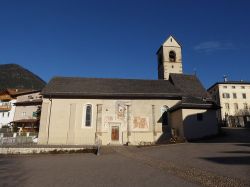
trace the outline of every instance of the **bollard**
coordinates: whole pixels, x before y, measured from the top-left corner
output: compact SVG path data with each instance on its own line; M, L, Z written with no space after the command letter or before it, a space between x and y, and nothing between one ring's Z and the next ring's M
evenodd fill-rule
M100 145L98 143L97 147L97 151L96 155L99 156L100 154Z
M97 150L96 155L99 156L100 154L100 150L101 142L98 138L96 142L97 144Z

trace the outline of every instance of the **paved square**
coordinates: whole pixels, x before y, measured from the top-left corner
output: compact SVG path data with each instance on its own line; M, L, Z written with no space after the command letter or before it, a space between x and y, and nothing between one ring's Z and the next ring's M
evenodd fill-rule
M226 136L207 141L179 144L148 147L139 148L135 147L107 147L102 148L102 153L99 157L93 154L64 154L58 155L0 156L0 186L97 186L217 186L250 186L249 174L250 170L250 131L247 129L225 129Z

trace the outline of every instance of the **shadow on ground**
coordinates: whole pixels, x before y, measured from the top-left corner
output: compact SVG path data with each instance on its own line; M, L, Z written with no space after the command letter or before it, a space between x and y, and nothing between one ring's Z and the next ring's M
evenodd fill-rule
M243 144L234 144L238 146L243 146L250 147L250 142L249 144L245 143L241 143Z
M193 143L250 143L250 129L248 128L231 128L224 127L220 129L222 130L221 131L218 135L211 137L206 138L204 139L190 141ZM247 145L243 145L246 146L248 146ZM250 144L248 145L249 146L250 146Z
M202 159L217 163L221 164L238 165L250 165L250 156L239 156L235 157L231 156L233 157L229 156L231 157L210 157L208 158L204 157L200 159Z
M250 154L250 151L224 151L220 153L229 153L232 154L230 153L241 154Z
M224 153L225 155L214 157L200 157L200 159L206 160L212 162L220 164L235 165L250 165L250 150L248 150L248 147L250 147L250 129L244 128L221 128L221 133L217 136L202 140L192 141L192 143L230 143L233 145L238 146L242 146L246 147L244 149L239 147L239 149L243 149L241 150L235 150L237 149L235 146L234 150L232 150L222 151L218 153Z
M10 183L14 185L12 186L17 186L25 181L26 181L26 176L25 178L24 173L21 169L21 167L19 163L19 162L15 161L17 160L10 157L8 158L5 157L7 156L1 156L0 154L0 186L9 186Z

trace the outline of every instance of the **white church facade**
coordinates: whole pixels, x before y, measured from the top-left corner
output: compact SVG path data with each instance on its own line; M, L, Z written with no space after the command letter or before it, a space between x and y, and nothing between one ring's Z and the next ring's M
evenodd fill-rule
M171 35L163 44L157 52L158 58L158 70L159 80L116 79L92 78L68 77L54 77L42 91L43 100L38 143L43 144L76 145L92 145L99 141L102 145L117 144L119 145L128 144L136 145L144 143L159 143L170 138L195 139L216 134L218 130L216 111L218 107L211 99L208 93L199 80L195 75L187 75L183 74L182 65L181 46Z

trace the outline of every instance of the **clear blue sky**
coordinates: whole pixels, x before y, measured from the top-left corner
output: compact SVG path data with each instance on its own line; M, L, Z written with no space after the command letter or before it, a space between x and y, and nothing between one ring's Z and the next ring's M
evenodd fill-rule
M196 68L197 74L207 88L215 82L222 80L222 75L227 74L231 80L250 80L250 1L244 0L216 0L190 1L184 0L180 1L154 0L57 0L15 0L0 0L0 64L17 63L37 74L47 82L54 76L108 77L117 78L157 79L157 64L156 51L167 37L171 34L182 44L184 73L192 74Z

